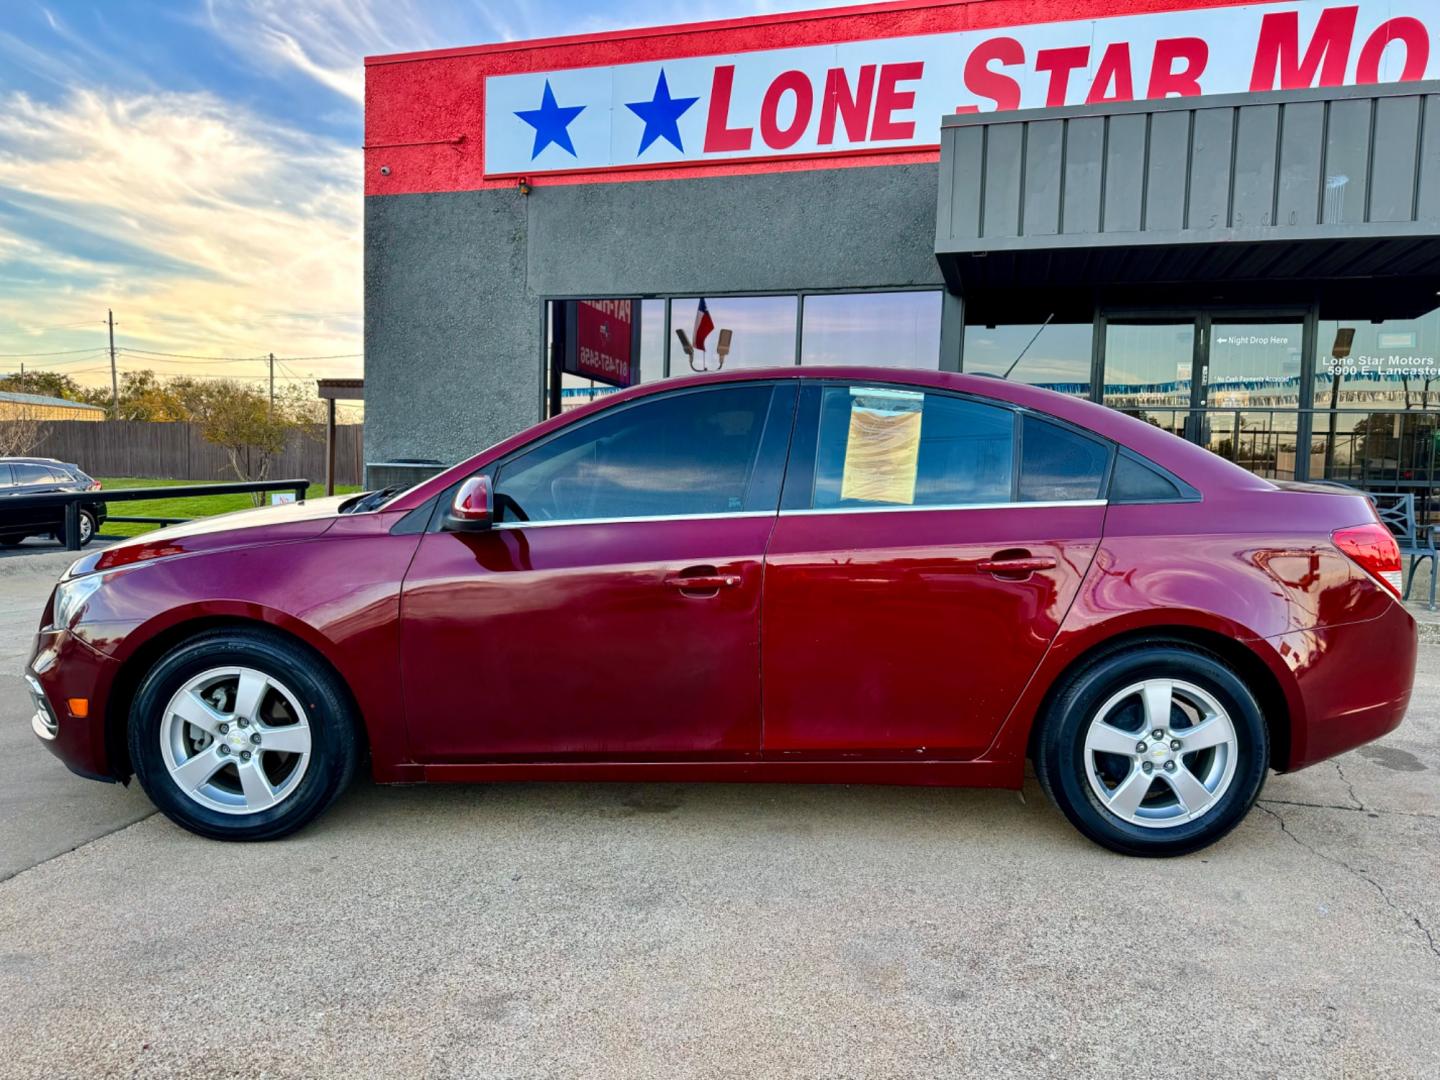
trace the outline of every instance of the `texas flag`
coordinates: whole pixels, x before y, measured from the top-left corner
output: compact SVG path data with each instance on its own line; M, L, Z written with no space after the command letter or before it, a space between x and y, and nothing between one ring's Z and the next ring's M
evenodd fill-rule
M704 298L700 298L693 328L692 337L694 348L701 351L705 350L705 343L708 336L714 329L715 324L709 312Z

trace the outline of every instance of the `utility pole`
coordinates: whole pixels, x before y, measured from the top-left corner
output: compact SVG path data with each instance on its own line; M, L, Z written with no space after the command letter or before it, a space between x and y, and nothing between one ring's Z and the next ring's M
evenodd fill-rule
M268 356L269 368L269 415L273 416L274 394L274 368L275 360L273 352Z
M107 310L107 318L109 337L109 349L112 383L112 408L111 413L112 419L118 419L118 379L114 338L114 323L113 310Z

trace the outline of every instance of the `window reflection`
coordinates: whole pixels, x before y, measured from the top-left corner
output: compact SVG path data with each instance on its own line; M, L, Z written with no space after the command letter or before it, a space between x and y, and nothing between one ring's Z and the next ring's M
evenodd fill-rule
M664 318L665 300L641 300L635 307L633 317L639 317L640 361L638 371L638 383L652 382L664 378ZM546 402L553 401L554 381L559 378L560 411L569 411L604 396L617 392L618 387L601 380L589 378L582 374L559 370L553 363L546 368ZM555 314L564 301L548 301L546 307L546 355L555 358ZM601 303L605 301L584 301L590 304Z
M586 519L731 513L743 510L772 389L761 382L663 396L608 413L569 430L504 464L495 480L496 503L501 521L569 521Z
M974 324L965 326L963 366L966 373L1008 375L1010 380L1083 397L1090 395L1093 324L1088 321L1082 323L1016 324L989 326Z
M1434 474L1440 439L1440 308L1416 318L1371 322L1366 319L1321 319L1318 324L1311 474L1371 488L1383 484L1417 485Z
M1184 432L1190 407L1196 330L1193 320L1176 322L1152 323L1109 321L1105 327L1104 403L1177 434Z
M767 368L794 365L798 298L790 295L755 297L704 297L711 325L704 337L704 348L688 354L675 331L682 331L692 346L696 344L697 315L702 298L684 298L671 301L670 375L681 376L703 371ZM722 332L730 331L727 354L720 356Z
M925 291L806 296L803 306L802 364L854 365L938 370L940 357L941 292Z
M1440 309L1435 309L1418 318L1386 320L1375 324L1366 319L1322 320L1318 323L1315 407L1435 408L1440 405Z

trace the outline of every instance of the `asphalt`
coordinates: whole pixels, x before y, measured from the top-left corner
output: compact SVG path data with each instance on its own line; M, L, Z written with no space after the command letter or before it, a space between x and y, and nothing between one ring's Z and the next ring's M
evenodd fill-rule
M1440 1077L1440 646L1425 644L1411 718L1386 740L1313 769L1269 780L1260 808L1223 843L1183 860L1141 861L1112 856L1081 839L1030 783L1023 792L743 785L543 785L380 788L361 782L313 827L282 843L240 846L198 840L151 812L140 792L73 779L30 735L18 674L46 590L69 556L39 554L0 566L0 962L0 1077L992 1077Z

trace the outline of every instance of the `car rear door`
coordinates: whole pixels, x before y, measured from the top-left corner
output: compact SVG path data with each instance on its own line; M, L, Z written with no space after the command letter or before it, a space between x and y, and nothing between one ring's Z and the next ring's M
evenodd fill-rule
M763 557L775 518L797 387L788 381L728 383L650 396L598 413L512 455L490 469L497 517L496 527L482 533L429 532L423 537L404 583L402 601L402 664L409 731L414 754L421 761L741 759L757 757L760 743L759 637Z
M1089 567L1102 535L1111 446L1080 431L983 399L907 387L827 383L807 385L802 396L781 510L767 555L762 656L765 716L764 757L779 759L967 759L983 753L1044 655Z

